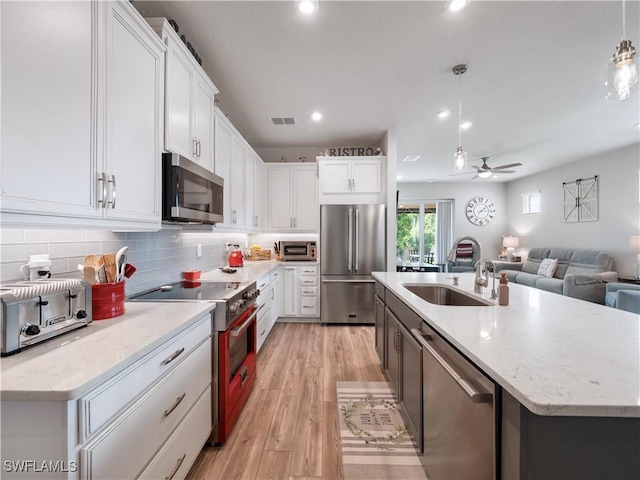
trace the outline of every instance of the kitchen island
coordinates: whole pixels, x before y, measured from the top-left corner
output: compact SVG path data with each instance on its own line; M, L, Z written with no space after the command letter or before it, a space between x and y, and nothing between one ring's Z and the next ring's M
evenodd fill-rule
M474 294L474 273L459 274L459 286L453 286L453 274L373 272L374 278L421 319L498 386L498 461L501 478L638 478L640 474L640 317L634 314L520 285L510 284L510 302L508 306L500 306L490 298L491 284L480 294ZM404 287L413 284L443 285L480 300L484 306L456 306L431 304Z

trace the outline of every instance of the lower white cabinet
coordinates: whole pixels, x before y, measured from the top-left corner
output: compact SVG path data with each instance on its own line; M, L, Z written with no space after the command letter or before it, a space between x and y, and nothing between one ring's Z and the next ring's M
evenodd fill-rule
M28 444L13 443L2 450L3 460L31 460L40 466L45 462L58 462L58 468L46 473L46 479L81 479L184 478L210 435L212 422L211 376L212 366L211 316L209 312L196 322L117 373L101 382L77 399L56 401L2 401L3 436L29 438ZM3 478L33 478L33 470L13 468L3 471Z
M283 267L284 271L284 306L283 315L290 317L319 317L319 274L317 265L302 266L287 265Z
M279 266L270 272L270 299L271 303L270 310L270 315L271 325L274 325L281 314L282 304L283 304L282 299L282 267Z

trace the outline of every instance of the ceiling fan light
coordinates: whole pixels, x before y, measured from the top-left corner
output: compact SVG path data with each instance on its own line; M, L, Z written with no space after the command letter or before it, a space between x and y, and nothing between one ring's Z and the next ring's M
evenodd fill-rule
M319 0L300 0L296 3L298 3L298 8L303 14L308 15L314 14L318 11L319 7Z
M467 154L460 145L458 146L455 152L454 157L454 164L453 166L454 172L462 172L468 169L467 162Z
M488 178L492 176L492 171L490 170L486 170L488 171L482 171L477 173L477 175L481 178Z
M453 12L456 12L461 10L467 6L468 2L468 0L451 0L449 3L449 10Z

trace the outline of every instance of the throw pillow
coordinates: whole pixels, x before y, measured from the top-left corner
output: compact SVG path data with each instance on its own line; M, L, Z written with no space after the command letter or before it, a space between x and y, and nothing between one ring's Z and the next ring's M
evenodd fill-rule
M558 265L558 259L543 259L538 269L537 274L548 277L553 277Z

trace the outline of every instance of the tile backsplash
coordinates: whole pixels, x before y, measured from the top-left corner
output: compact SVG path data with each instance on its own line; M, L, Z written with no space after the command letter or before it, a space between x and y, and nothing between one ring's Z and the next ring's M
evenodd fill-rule
M22 280L20 267L25 264L30 254L49 254L52 261L51 271L54 276L76 274L78 264L82 264L85 256L90 254L99 255L111 252L116 252L125 245L129 246L127 261L136 267L136 272L126 283L126 294L130 295L159 285L180 280L184 270L200 269L205 271L217 268L227 263L228 253L226 247L227 242L239 244L243 250L248 244L248 234L238 233L186 232L179 230L163 230L156 232L118 232L94 230L77 230L18 228L1 228L0 233L0 282ZM202 256L198 259L197 252L197 245L201 245Z

